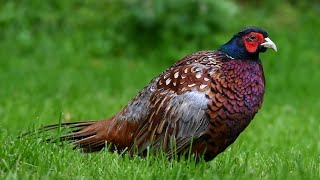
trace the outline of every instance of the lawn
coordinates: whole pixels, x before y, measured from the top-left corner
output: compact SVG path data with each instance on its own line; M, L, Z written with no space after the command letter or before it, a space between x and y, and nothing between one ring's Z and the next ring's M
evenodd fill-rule
M126 154L111 153L106 151L93 154L82 154L67 145L60 147L54 144L47 144L35 139L16 139L21 133L44 124L58 123L61 114L63 121L94 120L109 117L119 110L152 79L180 58L204 47L194 46L186 43L173 50L165 48L173 45L164 44L158 49L147 48L133 54L134 42L128 41L129 46L124 46L116 53L104 49L109 47L104 38L109 38L98 33L103 30L103 25L90 32L90 26L85 29L76 29L70 28L66 31L54 31L30 33L27 26L16 27L4 25L8 14L0 13L0 127L0 179L320 179L320 97L320 60L318 56L320 31L319 8L308 10L295 8L285 3L280 3L272 12L260 10L255 11L253 7L242 7L242 16L234 16L239 19L217 34L207 38L216 39L208 49L214 49L226 41L236 32L244 26L254 24L268 29L269 36L278 45L278 53L269 51L261 56L264 66L267 85L265 100L262 108L249 126L240 136L234 144L212 161L196 163L192 160L168 160L160 155L152 155L144 159L137 157L130 157ZM21 17L17 22L30 23L28 18ZM8 6L17 12L19 8Z

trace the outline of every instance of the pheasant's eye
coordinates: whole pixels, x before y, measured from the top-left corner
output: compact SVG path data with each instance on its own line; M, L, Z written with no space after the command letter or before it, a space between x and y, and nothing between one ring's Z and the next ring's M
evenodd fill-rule
M246 41L249 42L253 42L257 40L257 38L256 34L253 33L246 36Z
M253 40L257 39L256 38L256 36L254 35L250 35L250 39Z

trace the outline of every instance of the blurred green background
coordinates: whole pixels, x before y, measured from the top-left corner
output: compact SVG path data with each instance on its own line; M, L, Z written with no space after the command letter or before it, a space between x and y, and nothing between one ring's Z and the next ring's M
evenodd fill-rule
M277 177L277 169L285 177L305 177L313 179L319 177L320 149L320 97L320 60L319 56L320 42L320 1L273 0L267 1L241 0L232 1L196 0L112 0L100 1L86 0L52 1L32 0L8 1L0 0L0 7L0 141L4 145L0 153L2 160L0 177L9 177L10 173L18 174L26 171L23 167L19 170L14 168L24 155L12 151L19 148L15 137L22 132L44 124L57 123L61 112L63 113L63 121L72 121L92 119L102 119L112 115L125 105L141 89L154 77L178 60L186 55L200 50L215 49L227 41L242 28L249 25L259 26L267 30L271 39L277 44L278 53L269 51L261 56L264 66L267 85L265 100L263 107L254 120L231 148L235 149L222 154L217 161L223 164L225 157L233 156L235 152L261 153L260 163L273 161L266 167L272 166L274 170L272 177ZM263 177L263 165L260 170L252 174ZM223 178L226 174L230 172L218 172L218 177ZM194 174L188 174L184 177L192 178ZM250 154L250 158L256 158L256 154ZM3 159L9 155L13 160ZM279 159L267 159L275 156ZM290 165L280 164L286 161ZM41 173L34 177L41 178Z

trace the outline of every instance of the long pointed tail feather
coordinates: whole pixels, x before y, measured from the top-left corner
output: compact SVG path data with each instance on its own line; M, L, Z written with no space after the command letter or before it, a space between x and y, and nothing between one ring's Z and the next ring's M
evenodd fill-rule
M63 128L76 129L74 131L74 132L78 130L84 129L82 128L85 127L89 126L93 124L98 121L81 121L77 122L69 122L58 124L47 125L42 127L35 130L29 131L21 134L18 138L21 138L30 135L34 135L36 133L40 133L45 132L56 129L61 128ZM74 128L79 128L77 129Z
M82 121L78 122L69 122L57 124L48 125L40 128L34 131L30 131L23 134L18 137L19 138L30 136L33 138L38 138L45 137L43 141L49 142L66 141L75 145L74 149L75 148L81 148L85 151L82 152L92 152L101 150L105 145L105 141L101 139L96 138L96 134L98 133L99 128L104 121ZM59 133L53 132L51 135L47 136L47 134L43 135L45 133L49 133L59 128Z
M83 149L83 152L94 152L103 149L108 142L111 151L118 150L122 150L130 148L133 142L135 132L139 124L135 123L136 122L120 121L116 120L112 117L104 120L96 121L92 121L72 122L56 124L45 126L35 131L29 132L20 136L31 136L34 138L43 138L47 142L61 142L65 141L76 146L74 147Z

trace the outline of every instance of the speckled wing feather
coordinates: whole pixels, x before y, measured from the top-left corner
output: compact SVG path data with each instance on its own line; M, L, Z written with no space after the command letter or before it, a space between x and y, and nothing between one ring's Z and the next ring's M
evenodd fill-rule
M136 136L133 147L139 149L139 153L144 152L149 145L156 149L161 148L171 154L173 149L178 153L186 147L195 139L199 138L205 131L208 127L209 123L209 118L206 113L209 100L206 96L206 92L211 88L210 76L215 73L220 66L217 55L215 51L203 51L188 56L179 61L173 66L163 73L148 87L153 92L150 96L148 111L145 118L141 118L144 122ZM174 147L170 146L174 143Z

